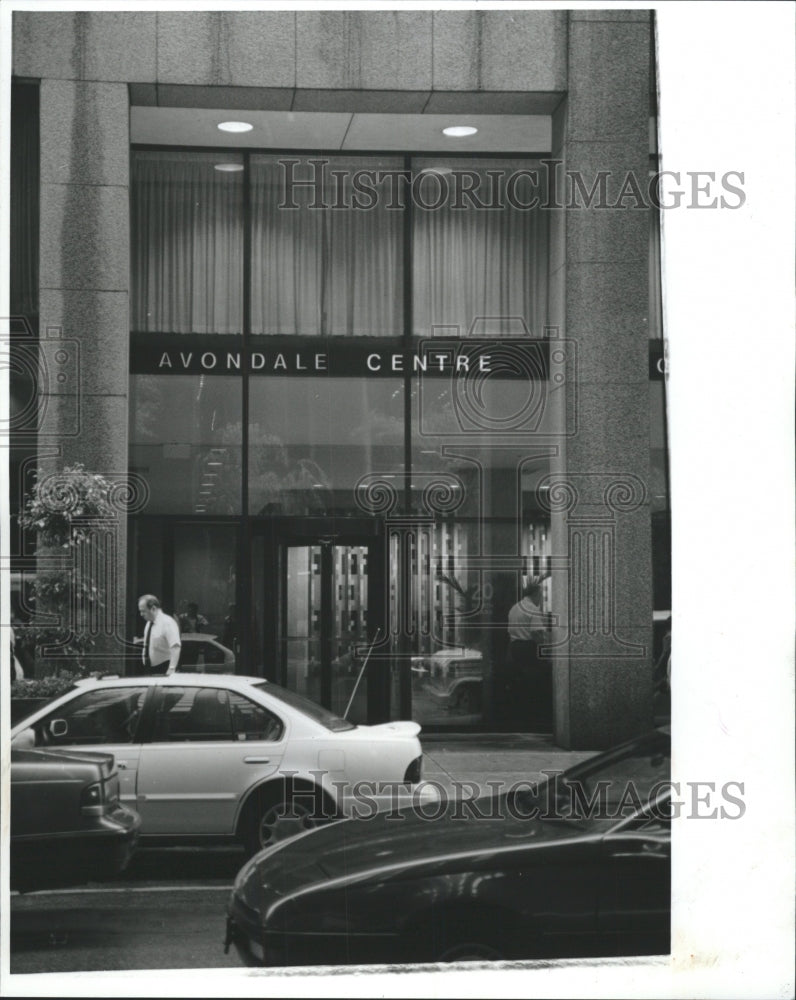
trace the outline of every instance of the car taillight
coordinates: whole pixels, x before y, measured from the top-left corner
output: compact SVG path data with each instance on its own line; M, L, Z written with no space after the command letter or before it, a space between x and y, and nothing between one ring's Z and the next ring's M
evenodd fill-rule
M404 778L404 782L414 784L421 782L422 764L422 755L420 755L410 763L406 770Z
M100 782L86 786L82 791L80 800L81 812L86 815L98 815L102 813L104 808L104 788L102 783Z

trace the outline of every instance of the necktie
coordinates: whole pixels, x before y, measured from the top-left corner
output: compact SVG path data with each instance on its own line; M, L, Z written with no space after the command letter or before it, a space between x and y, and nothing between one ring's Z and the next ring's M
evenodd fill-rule
M148 621L146 628L144 660L144 664L147 669L150 669L152 665L150 655L150 639L152 624Z

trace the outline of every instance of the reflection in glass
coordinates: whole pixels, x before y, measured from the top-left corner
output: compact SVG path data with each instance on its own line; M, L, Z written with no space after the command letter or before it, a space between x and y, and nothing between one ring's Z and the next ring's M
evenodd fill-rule
M286 665L285 687L320 703L321 695L321 553L320 545L310 546L292 546L287 549L286 612L286 624L284 638L284 661Z
M131 379L130 468L148 482L151 497L144 513L239 514L241 507L241 379L233 377L204 376L134 375Z
M198 613L208 624L200 623L197 631L217 637L222 644L225 637L225 620L230 614L230 606L235 604L236 564L236 528L232 525L195 523L174 525L174 588L175 602L174 613L179 619L189 611L189 604L196 604ZM187 615L180 624L189 621Z
M398 478L403 472L403 388L401 381L385 379L261 377L250 381L249 509L252 514L363 514L355 499L355 488L361 477L374 471Z
M331 692L330 710L358 724L367 720L367 676L357 683L363 662L356 651L367 642L368 606L368 545L334 545L326 544L288 546L286 552L286 614L283 644L287 687L321 703L324 697L324 677Z
M357 686L357 680L362 667L362 659L356 655L356 649L367 642L368 604L368 546L334 545L333 551L332 607L331 612L332 647L332 711L343 716L352 697L351 707L346 716L353 722L362 723L367 722L367 668Z

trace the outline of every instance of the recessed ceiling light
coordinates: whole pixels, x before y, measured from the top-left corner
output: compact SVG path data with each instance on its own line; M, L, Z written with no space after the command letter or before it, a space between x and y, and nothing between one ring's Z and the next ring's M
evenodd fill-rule
M253 129L253 125L249 123L240 121L225 121L217 125L218 130L235 133L241 133L250 131Z
M244 168L242 164L236 163L219 163L214 165L214 170L221 172L241 172Z
M477 133L478 129L471 126L450 126L443 129L443 134L452 137L463 137L472 135Z

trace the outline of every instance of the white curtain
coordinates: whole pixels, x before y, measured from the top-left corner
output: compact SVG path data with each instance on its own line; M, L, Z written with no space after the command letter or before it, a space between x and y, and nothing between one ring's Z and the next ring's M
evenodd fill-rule
M289 168L299 181L316 176L304 158L297 166L286 168L280 162L290 157L256 156L251 161L252 238L252 333L261 334L357 336L401 336L403 311L402 212L388 209L386 197L379 197L371 208L354 208L353 173L358 170L400 170L401 160L327 158L326 185L317 200L315 189L299 186L286 193L285 176ZM328 170L346 172L333 178ZM292 201L298 208L284 207ZM316 201L325 207L310 207Z
M398 337L403 331L405 212L395 208L392 183L376 183L377 195L371 207L356 207L355 171L401 171L402 158L328 157L320 208L310 207L318 192L309 187L293 187L292 198L300 207L286 208L284 156L251 156L251 332L259 334ZM434 327L444 327L446 335L479 336L543 335L547 308L548 222L545 210L512 207L506 190L513 173L534 167L528 160L448 160L446 180L450 196L436 209L413 205L413 333L421 338L431 336ZM243 172L228 169L243 162L239 154L159 151L134 151L132 169L133 330L169 333L241 333L243 304ZM466 169L481 179L479 197L491 205L496 183L498 208L455 207L455 181L450 171ZM312 177L307 157L291 169L298 180ZM528 180L512 188L524 204L532 193ZM414 160L414 172L440 165L438 160ZM436 191L433 182L421 190L427 204Z
M133 283L132 330L170 333L240 333L242 329L243 283L243 172L216 168L242 162L240 158L223 153L194 153L134 151L132 160L131 221Z
M546 320L547 298L548 213L540 208L522 209L511 203L529 204L535 192L544 203L545 191L534 189L530 178L510 181L515 172L533 169L534 163L524 160L414 160L413 173L436 172L438 180L431 176L418 188L424 204L431 205L447 190L447 197L440 207L424 209L416 204L413 213L413 263L414 335L429 338L436 326L438 333L451 336L542 336ZM465 196L456 194L457 172L463 171L477 176L476 198L490 208L474 207ZM462 184L472 188L474 181L469 177Z

